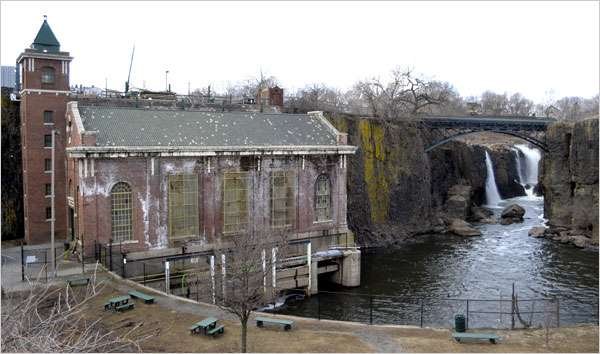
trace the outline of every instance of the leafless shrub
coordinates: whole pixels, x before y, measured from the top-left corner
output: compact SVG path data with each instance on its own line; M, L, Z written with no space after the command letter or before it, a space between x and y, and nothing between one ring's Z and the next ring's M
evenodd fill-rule
M233 237L232 246L225 254L225 281L222 290L216 294L218 305L224 310L233 314L239 319L241 326L241 352L246 352L247 346L247 324L251 314L254 310L272 303L277 295L277 290L271 286L274 275L274 268L279 264L279 260L284 259L287 252L287 241L284 231L267 235L259 233L249 233Z
M4 295L1 312L2 331L1 342L1 351L6 352L123 352L140 351L139 342L145 338L132 338L131 334L137 327L133 328L127 332L119 335L106 329L100 324L101 318L89 320L83 314L91 300L98 296L104 285L96 281L95 271L87 286L74 288L60 286L56 287L34 280L28 279L28 290L17 294L13 293Z

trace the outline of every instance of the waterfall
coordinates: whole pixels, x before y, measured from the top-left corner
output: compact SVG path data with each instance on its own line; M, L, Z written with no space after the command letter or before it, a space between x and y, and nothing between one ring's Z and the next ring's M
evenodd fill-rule
M539 162L541 159L541 154L539 150L528 146L524 144L515 145L517 156L517 168L520 183L524 188L528 197L535 197L534 190L538 183L538 170Z
M502 200L499 193L495 180L493 165L492 160L488 152L486 150L485 155L485 160L487 171L486 184L485 188L486 194L486 200L487 206L493 207L497 206L500 201Z

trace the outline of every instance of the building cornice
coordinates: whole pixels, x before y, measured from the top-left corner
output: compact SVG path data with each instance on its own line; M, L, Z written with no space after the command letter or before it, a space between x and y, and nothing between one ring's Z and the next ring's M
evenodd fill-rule
M18 63L20 63L24 58L47 59L68 61L72 61L73 59L68 53L64 54L54 54L39 52L22 52L18 57L16 61Z
M61 94L70 95L72 91L66 90L58 90L38 89L22 89L19 93L21 96L25 93L29 94L32 93L37 93L39 94L44 93L48 93Z
M284 146L174 146L170 147L160 146L78 146L65 149L69 158L115 158L159 156L160 157L190 157L213 156L261 156L265 155L269 156L310 155L350 155L356 153L357 147L348 145L337 145L325 146L321 145L309 146L294 146L288 145Z

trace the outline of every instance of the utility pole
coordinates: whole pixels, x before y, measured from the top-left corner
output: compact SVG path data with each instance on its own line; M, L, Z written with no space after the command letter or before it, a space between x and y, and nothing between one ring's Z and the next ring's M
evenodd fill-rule
M189 97L191 93L190 88L190 81L188 81L188 95Z
M55 160L56 140L55 136L57 131L53 128L51 135L52 148L51 155L51 255L51 259L52 277L56 277L55 250Z
M107 80L107 77L105 77L105 97L108 97Z
M166 70L165 73L165 89L168 93L168 76L169 70Z

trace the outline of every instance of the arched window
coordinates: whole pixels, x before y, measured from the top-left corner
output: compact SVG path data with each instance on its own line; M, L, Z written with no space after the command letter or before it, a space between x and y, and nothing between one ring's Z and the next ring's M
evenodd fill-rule
M41 80L42 84L53 84L55 81L55 72L54 68L50 67L45 67L42 69L42 73Z
M315 186L315 214L317 222L331 220L331 192L330 181L327 175L320 175L317 179Z
M112 235L113 242L120 242L132 239L132 195L130 186L126 183L120 182L113 186L111 191Z

